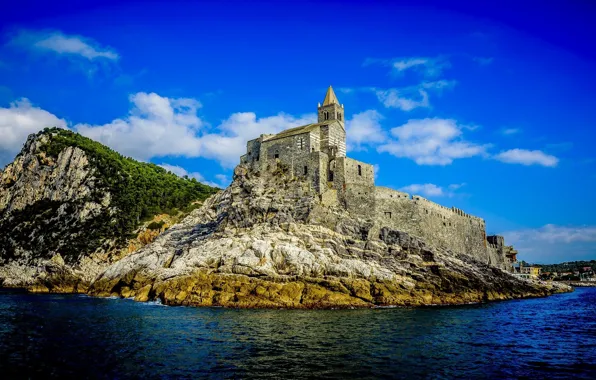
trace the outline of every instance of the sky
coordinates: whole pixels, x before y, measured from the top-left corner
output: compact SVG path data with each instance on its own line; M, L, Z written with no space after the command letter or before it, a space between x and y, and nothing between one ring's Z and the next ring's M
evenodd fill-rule
M593 38L596 34L596 3L589 1L502 1L492 5L469 1L268 2L108 1L46 2L27 0L3 4L0 14L0 168L12 161L29 134L49 126L65 127L106 144L120 153L223 188L228 185L248 139L316 121L317 103L321 103L330 84L345 108L348 156L375 165L377 184L419 195L449 207L454 206L486 220L487 234L500 234L520 251L519 258L537 264L596 259L596 112L596 51Z

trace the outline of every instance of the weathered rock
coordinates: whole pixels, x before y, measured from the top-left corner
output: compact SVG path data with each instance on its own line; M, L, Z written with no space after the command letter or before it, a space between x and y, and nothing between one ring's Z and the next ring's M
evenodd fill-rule
M197 182L179 178L159 167L125 158L98 143L69 131L54 128L45 130L30 136L19 155L0 172L0 282L2 286L28 288L35 291L66 292L80 292L111 263L153 241L160 233L182 218L182 212L170 215L153 215L153 219L141 224L141 218L148 218L166 207L192 207L215 190ZM155 193L162 190L160 198L162 205L141 204L142 198L146 204L156 198ZM174 197L167 186L180 191ZM135 186L139 182L143 182L144 186ZM146 184L150 180L154 187ZM163 190L156 186L166 186Z
M341 208L325 206L308 185L277 171L256 173L238 165L232 186L212 197L180 223L170 228L149 245L113 264L91 284L90 294L103 296L116 294L142 301L156 299L167 305L309 308L344 307L368 307L378 305L410 305L455 304L546 295L567 289L516 278L498 268L477 261L473 255L458 255L429 245L418 238L353 216ZM374 228L380 232L378 236L371 236L366 232Z

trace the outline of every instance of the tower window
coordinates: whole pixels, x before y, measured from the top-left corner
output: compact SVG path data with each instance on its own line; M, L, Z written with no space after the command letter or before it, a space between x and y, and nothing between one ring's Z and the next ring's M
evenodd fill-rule
M342 120L342 116L341 113L338 113L338 120L342 121L340 120Z
M361 165L358 165L358 175L361 176L362 174L362 169Z
M324 120L329 120L329 112L324 112Z
M304 166L303 170L304 168L304 175L307 175L308 173L308 167L306 166Z
M279 158L279 153L277 150L274 155L274 158L277 159Z

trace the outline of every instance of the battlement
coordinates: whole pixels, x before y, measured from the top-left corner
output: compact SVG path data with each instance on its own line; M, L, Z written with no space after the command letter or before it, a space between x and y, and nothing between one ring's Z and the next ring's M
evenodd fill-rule
M486 223L483 219L466 213L462 210L455 207L450 208L431 201L419 195L411 195L408 193L395 190L390 188L377 186L375 189L375 198L381 200L392 200L392 199L401 201L403 200L412 201L419 204L423 207L427 207L434 212L445 218L450 218L453 216L460 216L482 224Z

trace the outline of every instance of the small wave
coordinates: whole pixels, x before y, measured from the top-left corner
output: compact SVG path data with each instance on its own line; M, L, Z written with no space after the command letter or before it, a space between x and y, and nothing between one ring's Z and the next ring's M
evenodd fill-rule
M169 305L164 305L161 301L160 299L157 299L153 301L142 302L140 303L141 305L150 306L161 306L166 307Z

